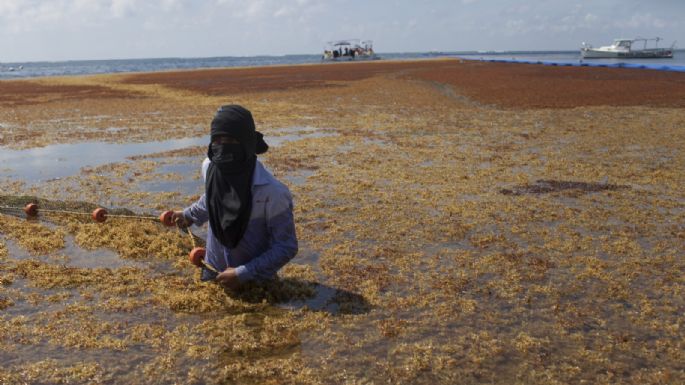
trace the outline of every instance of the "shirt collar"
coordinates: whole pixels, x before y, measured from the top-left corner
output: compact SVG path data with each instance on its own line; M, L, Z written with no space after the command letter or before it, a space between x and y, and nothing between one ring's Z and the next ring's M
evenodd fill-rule
M260 185L264 185L269 183L270 175L259 160L257 160L255 166L253 177L253 181L252 182L253 186Z

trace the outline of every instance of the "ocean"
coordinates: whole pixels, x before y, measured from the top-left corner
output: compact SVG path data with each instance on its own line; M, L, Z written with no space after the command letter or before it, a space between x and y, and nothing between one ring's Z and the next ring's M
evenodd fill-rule
M134 72L148 72L172 70L230 67L247 67L321 63L321 55L285 55L281 56L218 57L200 58L162 58L138 59L88 60L44 62L28 62L0 63L0 79L9 79L54 76L83 75L113 73ZM388 53L378 55L383 59L390 60L413 59L450 55L449 53Z
M132 72L148 72L168 70L251 66L260 66L321 63L321 55L286 55L279 56L223 57L197 58L162 58L140 59L88 60L43 62L28 62L0 63L0 79L8 79L42 77ZM427 52L405 53L380 53L381 60L406 60L436 57L460 57L469 59L539 61L565 63L577 63L580 59L579 51L540 51L470 52ZM685 50L677 50L673 59L632 59L626 62L634 64L678 66L685 66ZM591 59L586 63L611 64L625 62L618 59Z

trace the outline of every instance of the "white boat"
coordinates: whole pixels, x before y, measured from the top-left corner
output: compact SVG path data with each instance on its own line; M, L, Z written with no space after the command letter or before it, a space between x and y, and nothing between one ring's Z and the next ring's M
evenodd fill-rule
M583 59L600 58L672 58L675 45L675 41L670 48L658 48L658 42L663 39L657 37L655 38L615 39L612 45L595 48L584 42L582 43L581 54ZM648 44L653 41L654 45Z
M361 61L368 60L376 60L381 59L375 53L373 49L373 42L369 40L362 41L358 39L348 39L328 42L324 50L322 57L322 61L348 61L357 60Z
M0 71L5 71L9 72L20 71L24 69L23 65L20 65L17 67L16 68L11 66L6 69L3 70L1 66L0 68Z

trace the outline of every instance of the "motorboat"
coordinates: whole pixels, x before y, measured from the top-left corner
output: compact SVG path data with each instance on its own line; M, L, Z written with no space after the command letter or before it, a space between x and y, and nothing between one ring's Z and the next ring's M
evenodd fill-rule
M658 42L663 39L658 37L654 38L642 38L638 37L633 39L615 39L612 45L595 48L584 42L582 43L581 54L583 59L602 58L672 58L675 47L675 41L670 48L658 48Z
M4 71L10 72L20 71L24 69L23 65L19 65L18 67L11 67L13 66L8 67L4 70L0 66L0 71Z
M322 61L349 61L358 60L362 61L367 60L376 60L381 59L375 53L373 49L373 43L371 40L347 39L328 42L325 48L322 57Z

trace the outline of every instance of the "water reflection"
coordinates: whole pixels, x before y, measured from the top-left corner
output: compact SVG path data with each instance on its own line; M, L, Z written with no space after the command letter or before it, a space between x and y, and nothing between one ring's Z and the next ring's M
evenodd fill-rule
M87 167L91 168L113 163L134 161L131 157L160 153L165 155L151 157L166 158L174 157L173 151L196 146L206 146L209 142L209 136L196 137L139 143L82 142L78 143L58 144L35 148L16 150L0 147L0 178L7 178L25 181L31 184L59 179L78 174L82 168ZM267 134L265 140L269 146L277 147L282 145L286 142L309 138L318 138L337 135L336 133L319 129L314 127L289 127L273 130L271 135ZM164 166L161 172L178 173L185 175L198 172L200 166L195 164L195 157L183 157L190 162L183 164L177 164ZM161 186L150 186L154 192L171 186L165 184Z
M61 178L76 174L85 166L94 167L112 163L125 161L130 156L178 149L205 144L210 140L207 136L140 143L121 143L87 142L51 145L43 147L21 150L15 150L4 148L0 149L0 177L8 177L24 180L28 182L38 182L56 178Z
M4 242L7 248L10 258L16 260L26 260L37 259L43 262L77 268L106 268L115 269L123 267L137 267L142 268L147 266L142 262L123 259L115 252L106 248L99 248L92 250L84 249L77 245L72 234L65 236L65 244L64 248L42 255L33 255L21 247L13 240L0 237L0 241Z

